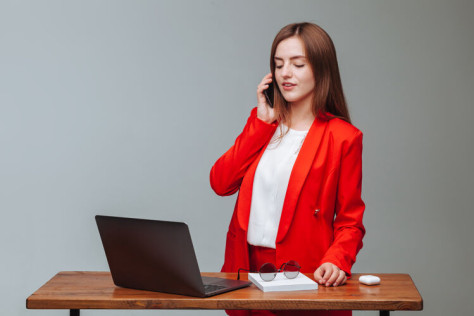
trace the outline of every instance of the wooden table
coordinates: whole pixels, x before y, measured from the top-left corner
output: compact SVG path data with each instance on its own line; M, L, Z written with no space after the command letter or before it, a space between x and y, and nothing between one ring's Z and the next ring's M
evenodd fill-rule
M277 310L379 310L381 315L389 315L389 311L402 310L422 310L423 306L422 299L410 276L406 274L375 274L381 278L381 284L376 286L363 285L358 282L359 274L354 274L352 278L346 285L338 287L329 287L319 286L319 290L309 291L277 292L263 292L253 285L249 287L207 298L199 298L155 292L129 289L115 286L109 272L60 272L29 297L26 301L27 309L70 309L70 315L79 315L81 309L254 309ZM237 273L201 273L206 276L214 276L235 279ZM242 274L241 278L246 280L247 274ZM311 278L312 274L306 274Z

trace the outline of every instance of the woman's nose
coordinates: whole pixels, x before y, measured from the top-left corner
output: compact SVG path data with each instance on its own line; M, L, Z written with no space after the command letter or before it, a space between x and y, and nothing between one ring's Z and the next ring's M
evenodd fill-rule
M288 66L290 65L284 65L282 69L282 76L286 78L286 77L290 77L292 76L292 72L290 67Z

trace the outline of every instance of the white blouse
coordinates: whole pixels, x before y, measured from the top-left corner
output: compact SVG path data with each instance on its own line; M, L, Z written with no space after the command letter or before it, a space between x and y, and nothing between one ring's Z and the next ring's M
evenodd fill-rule
M254 179L247 239L248 243L255 246L261 246L271 248L276 248L276 239L283 205L291 172L296 159L308 131L298 131L291 129L281 140L276 139L281 135L279 126L275 132L270 142L262 156L257 167ZM288 127L282 124L284 134Z

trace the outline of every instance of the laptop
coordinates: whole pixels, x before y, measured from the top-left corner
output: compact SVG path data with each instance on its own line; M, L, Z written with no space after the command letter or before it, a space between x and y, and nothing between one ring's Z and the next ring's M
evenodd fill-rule
M96 220L113 280L115 285L128 288L138 289L200 297L207 297L249 286L251 282L210 277L202 277L198 265L188 227L185 223L165 221L105 216L97 215Z

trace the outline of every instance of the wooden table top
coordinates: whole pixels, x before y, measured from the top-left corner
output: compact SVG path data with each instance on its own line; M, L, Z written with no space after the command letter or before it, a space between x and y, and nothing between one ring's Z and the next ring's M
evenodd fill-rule
M359 274L354 274L352 278L346 285L338 287L329 287L319 286L319 290L276 292L262 292L253 284L249 287L206 298L199 298L156 292L137 290L118 287L114 285L109 272L60 272L34 293L27 300L27 308L32 309L254 309L299 310L303 309L324 310L335 310L339 309L354 310L423 310L423 301L411 278L408 274L374 274L381 278L381 284L376 286L363 285L358 282ZM236 279L236 273L202 273L202 275ZM247 275L242 273L242 279L246 279ZM313 279L312 274L305 274L309 277Z

